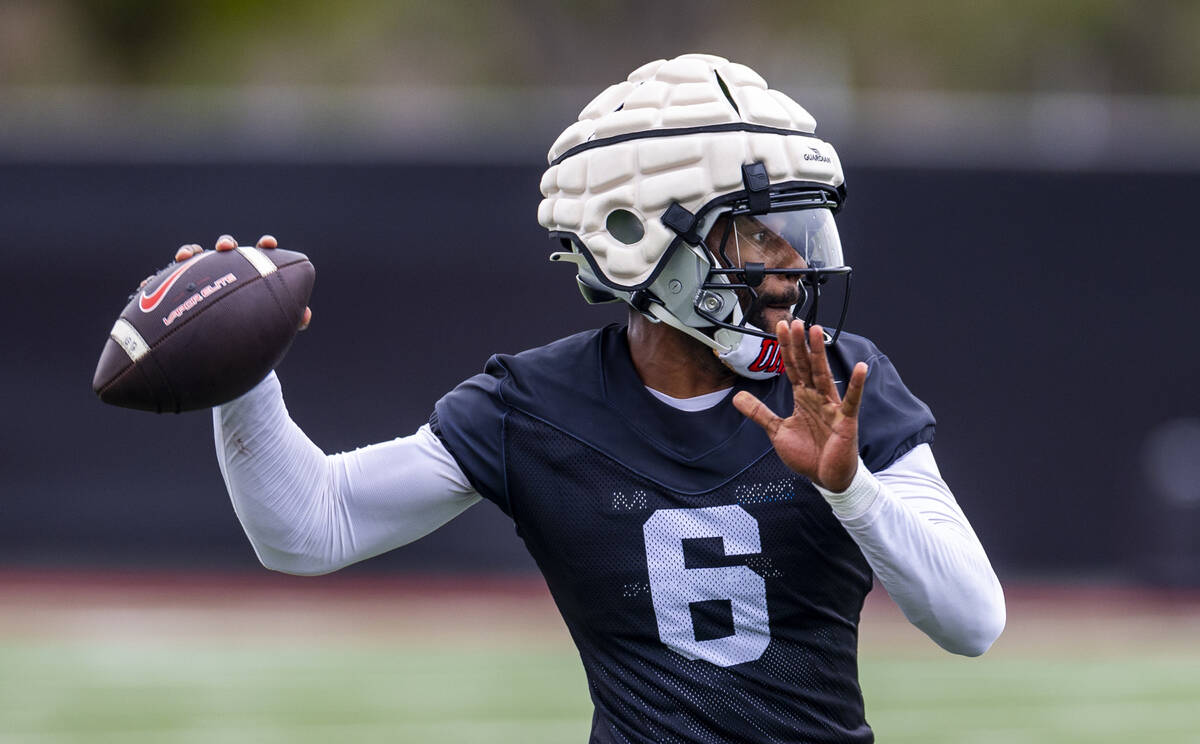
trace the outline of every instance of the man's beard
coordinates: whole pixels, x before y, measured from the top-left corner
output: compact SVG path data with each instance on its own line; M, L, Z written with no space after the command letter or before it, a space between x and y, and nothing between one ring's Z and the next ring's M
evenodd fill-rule
M792 315L792 310L800 300L799 290L791 292L769 295L758 295L752 302L746 313L747 322L765 332L774 333L774 323L768 320L766 316L768 311L786 311L790 321Z

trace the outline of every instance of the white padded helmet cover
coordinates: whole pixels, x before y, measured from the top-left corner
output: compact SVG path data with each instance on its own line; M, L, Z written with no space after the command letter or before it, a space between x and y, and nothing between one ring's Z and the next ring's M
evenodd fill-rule
M783 93L771 90L752 69L712 55L687 54L668 61L658 60L636 69L626 81L609 87L584 108L577 121L565 130L548 152L551 166L542 177L538 220L545 228L578 236L609 285L632 288L645 284L677 235L658 219L674 201L694 213L714 198L744 189L741 165L763 161L772 184L790 181L809 181L837 187L844 182L840 162L832 146L812 135L816 123L809 113ZM626 209L641 220L645 233L633 244L620 241L605 228L608 216L616 209ZM650 131L737 124L787 130L780 133L738 130L641 137L636 135ZM615 137L615 142L585 148L562 159L572 147Z

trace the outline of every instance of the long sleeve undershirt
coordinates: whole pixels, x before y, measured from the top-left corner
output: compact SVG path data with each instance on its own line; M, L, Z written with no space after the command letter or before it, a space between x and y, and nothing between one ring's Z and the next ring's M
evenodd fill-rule
M235 511L261 563L272 570L307 575L327 573L413 541L433 531L480 500L450 453L426 424L414 434L340 454L325 455L289 417L275 373L243 397L213 410L217 456ZM818 488L861 551L886 591L915 626L948 651L968 655L982 654L1002 631L1006 617L1002 590L978 539L939 472L929 445L918 446L875 475L861 463L850 487L841 494Z

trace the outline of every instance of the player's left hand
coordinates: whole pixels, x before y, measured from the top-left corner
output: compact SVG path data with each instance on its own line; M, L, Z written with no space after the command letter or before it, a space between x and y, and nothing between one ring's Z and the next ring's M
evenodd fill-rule
M763 427L784 464L829 491L840 492L848 488L857 470L859 458L857 417L867 374L867 364L860 362L854 366L844 400L839 396L826 355L823 330L819 325L811 327L806 335L802 321L795 320L790 323L779 321L776 331L786 372L793 387L794 411L786 418L779 417L750 392L740 391L733 397L733 404L743 414Z

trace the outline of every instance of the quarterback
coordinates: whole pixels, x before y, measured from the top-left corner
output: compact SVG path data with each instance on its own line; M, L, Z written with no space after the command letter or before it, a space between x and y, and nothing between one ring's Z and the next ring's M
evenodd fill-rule
M850 276L834 222L846 196L840 160L807 111L746 67L712 55L692 55L648 63L598 95L550 148L538 218L558 246L551 259L571 265L587 302L626 302L629 322L579 334L515 355L499 355L437 402L428 423L411 435L342 454L326 455L291 421L274 373L243 397L213 410L217 456L233 505L260 560L268 568L298 574L324 574L416 540L485 498L506 513L536 561L581 655L595 709L590 742L872 742L857 676L857 629L864 598L876 578L912 623L947 651L975 657L989 648L1005 625L1002 589L973 530L938 471L931 447L936 420L906 387L889 359L867 339L842 330ZM189 258L199 246L184 246L176 257ZM237 245L223 235L218 251Z

